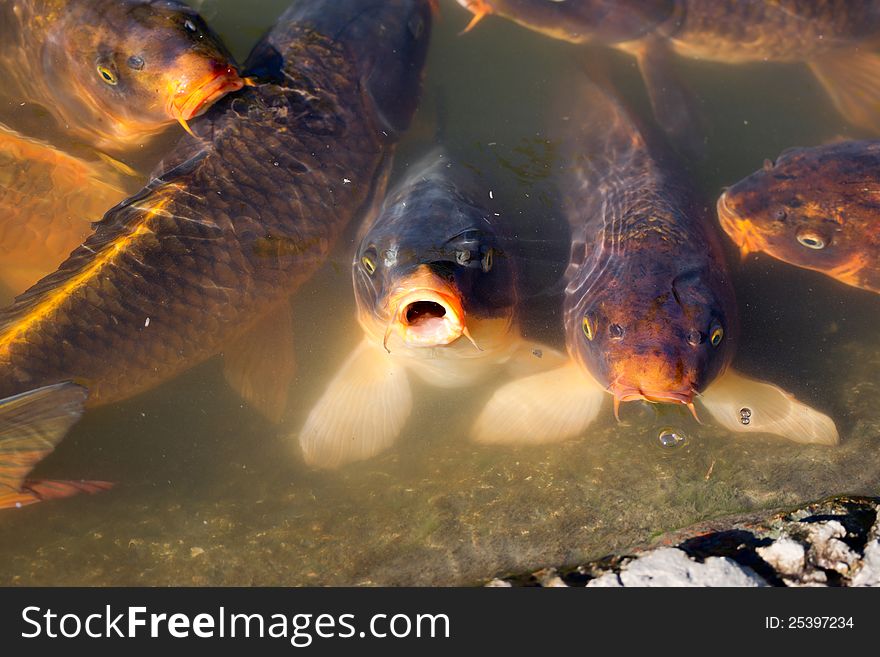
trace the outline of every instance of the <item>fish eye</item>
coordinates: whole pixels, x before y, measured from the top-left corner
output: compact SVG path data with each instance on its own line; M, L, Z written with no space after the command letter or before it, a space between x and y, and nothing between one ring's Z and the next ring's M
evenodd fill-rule
M712 330L710 336L710 342L713 347L718 347L721 343L723 339L724 335L724 329L720 326L715 326Z
M779 221L784 221L788 215L784 207L779 207L774 209L771 215L774 220Z
M186 19L183 25L186 30L191 33L195 33L199 30L191 19Z
M118 84L118 80L117 76L115 72L109 68L105 66L100 65L97 67L97 71L101 78L105 83L109 85L114 86Z
M371 276L375 273L376 269L375 261L367 255L364 255L361 260L362 265L367 272Z
M492 269L494 262L494 249L489 248L485 253L481 262L483 272L488 273Z
M145 63L143 58L134 54L133 56L129 57L127 61L127 65L134 70L143 70Z
M585 337L591 342L594 338L594 324L589 315L584 315L582 322L582 327Z
M705 339L704 334L700 331L696 329L690 330L687 335L687 342L693 346L697 346L701 344Z
M375 273L377 267L376 263L377 255L374 249L372 248L365 252L361 259L361 264L366 272L371 276Z
M620 340L624 337L625 330L620 324L614 323L609 325L608 329L609 335L612 340Z
M798 232L797 236L796 236L798 243L807 248L815 250L820 250L826 247L826 240L819 234L811 230L803 230Z

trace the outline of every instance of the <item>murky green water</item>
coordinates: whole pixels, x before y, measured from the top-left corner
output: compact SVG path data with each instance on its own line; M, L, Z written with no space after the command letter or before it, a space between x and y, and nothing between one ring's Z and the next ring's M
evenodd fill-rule
M621 424L614 421L609 403L587 436L558 445L514 448L479 447L466 440L470 423L492 392L492 386L448 392L417 386L413 416L397 446L382 456L332 472L311 472L298 457L295 434L329 379L360 337L349 284L353 226L327 266L294 297L298 368L294 404L280 428L267 423L225 386L219 361L210 361L175 381L126 402L90 412L36 473L39 477L109 479L119 483L112 492L0 512L0 584L294 585L301 584L459 584L480 582L498 574L596 557L707 518L797 503L835 493L880 494L880 301L878 297L756 255L742 262L729 250L744 327L735 367L749 375L774 382L836 419L843 440L838 447L808 447L770 438L731 435L688 423L689 440L676 450L659 448L649 412L627 404ZM398 169L420 158L441 115L449 150L487 177L503 214L532 245L527 290L521 311L529 336L562 347L559 287L553 283L567 261L566 228L542 164L550 155L542 138L548 93L594 51L544 39L500 20L486 20L473 34L457 36L467 17L450 1L434 35L423 109L399 152ZM682 61L680 70L699 94L709 127L710 153L695 182L710 204L720 191L790 145L813 145L836 135L853 135L804 68L778 65L727 67ZM201 8L241 59L287 0L260 0L245 7L236 0L206 0ZM615 75L636 103L645 103L634 66L626 58L614 56Z

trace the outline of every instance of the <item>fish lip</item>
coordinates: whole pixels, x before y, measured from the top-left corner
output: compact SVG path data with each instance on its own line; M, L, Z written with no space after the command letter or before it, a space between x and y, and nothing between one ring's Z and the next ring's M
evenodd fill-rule
M728 203L728 192L724 191L719 198L716 205L719 222L725 232L735 244L739 247L741 256L745 258L748 254L761 251L764 245L763 240L756 230L754 225L750 219L744 219L731 209Z
M463 311L457 299L434 289L422 288L410 291L399 297L396 309L393 315L392 322L398 329L405 343L409 346L424 347L448 345L462 336L466 329ZM408 318L408 312L416 304L434 304L443 309L443 316L412 322Z
M216 101L228 93L240 90L245 86L245 81L241 79L236 69L232 66L227 65L219 71L212 74L196 84L194 89L184 96L174 96L169 103L169 113L177 120L188 121L202 113Z
M614 395L614 412L616 419L620 422L620 406L622 402L642 400L652 403L671 403L685 406L698 424L702 424L693 401L696 391L692 388L675 391L666 390L660 391L638 389L615 381L609 387L610 392Z
M741 240L736 239L742 237L736 226L736 215L730 209L727 200L727 192L725 191L719 198L716 205L719 222L724 230L728 235L738 246L742 246Z
M642 400L654 403L676 403L686 405L692 404L695 394L693 387L684 388L679 390L647 390L619 382L615 382L609 386L610 392L621 402L625 402Z

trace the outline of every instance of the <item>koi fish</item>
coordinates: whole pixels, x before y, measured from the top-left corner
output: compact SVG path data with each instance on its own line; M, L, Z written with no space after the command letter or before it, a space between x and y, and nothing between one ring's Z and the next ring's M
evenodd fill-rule
M774 161L766 160L763 168L738 182L722 194L716 206L721 226L745 255L752 252L763 252L790 264L821 272L849 285L880 293L880 145L879 141L844 141L811 148L796 148L785 151Z
M475 199L479 197L467 172L440 151L430 154L388 197L377 216L367 221L352 266L358 321L363 331L363 339L338 371L309 415L298 439L307 464L327 468L372 457L391 446L399 436L413 406L411 376L437 387L456 388L476 385L506 372L532 372L563 362L552 350L527 342L521 335L516 322L516 268L495 216Z
M880 44L880 3L872 0L457 0L475 15L467 30L491 13L503 16L529 28L569 42L606 44L636 57L658 122L671 135L680 140L692 139L693 127L698 123L691 94L674 73L674 56L730 64L767 62L806 63L844 118L855 126L880 134L880 54L875 52Z
M572 233L571 255L565 277L563 316L569 362L561 368L517 380L498 389L474 426L474 435L479 442L551 442L579 435L596 419L605 398L610 394L617 417L622 403L639 401L685 406L697 417L696 401L722 426L730 431L771 433L802 443L835 444L839 436L832 420L773 385L752 380L730 369L738 337L738 319L734 293L719 239L701 206L660 148L647 141L644 133L617 100L592 83L582 82L563 108L571 120L560 122L558 140L562 145L560 184Z
M146 0L3 0L0 5L0 68L4 76L4 96L37 104L53 115L61 128L101 150L119 150L136 146L174 121L185 125L226 94L244 86L233 59L222 42L195 10L176 0L157 2Z

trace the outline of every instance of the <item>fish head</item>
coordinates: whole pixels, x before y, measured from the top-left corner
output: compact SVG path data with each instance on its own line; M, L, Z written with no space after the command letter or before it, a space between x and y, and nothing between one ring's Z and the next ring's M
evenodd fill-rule
M382 211L362 240L353 263L353 277L361 324L370 335L381 340L390 352L398 348L442 347L463 340L476 343L478 352L481 332L488 325L509 327L512 321L515 303L512 265L484 211L459 195L454 185L430 176L405 182L397 192L390 195Z
M785 152L774 162L767 160L763 168L728 188L718 199L717 211L720 224L744 256L754 252L762 252L790 264L823 272L846 283L858 286L869 261L865 248L864 235L859 235L856 226L868 224L880 208L880 187L876 173L880 152L869 155L851 156L845 151L854 147L848 142L829 149L824 147L793 149Z
M704 268L685 271L671 279L661 278L662 272L640 269L641 277L625 275L608 282L602 289L569 312L569 349L577 361L615 397L615 409L621 402L641 400L657 403L675 403L692 407L693 399L725 370L733 355L735 311L731 310L729 292L713 271Z
M44 58L55 85L61 84L62 101L74 106L84 122L100 116L101 130L117 141L125 142L156 132L175 120L183 124L204 112L223 95L242 88L244 83L232 58L220 39L194 10L179 2L168 0L145 1L141 2L105 3L89 22L80 15L73 15L61 24L51 40L51 47Z
M269 60L268 51L273 50L282 57L275 57L279 64L285 55L291 25L298 30L310 30L344 47L349 61L356 68L367 103L385 133L395 139L407 129L419 103L423 74L436 4L435 0L298 0L283 14L263 45L257 47L249 60L248 68L260 66L260 62Z
M468 9L475 17L466 30L470 30L484 17L491 14L501 15L537 31L553 37L577 42L592 41L611 43L634 40L642 36L673 15L676 5L674 0L557 0L457 0L459 4Z

